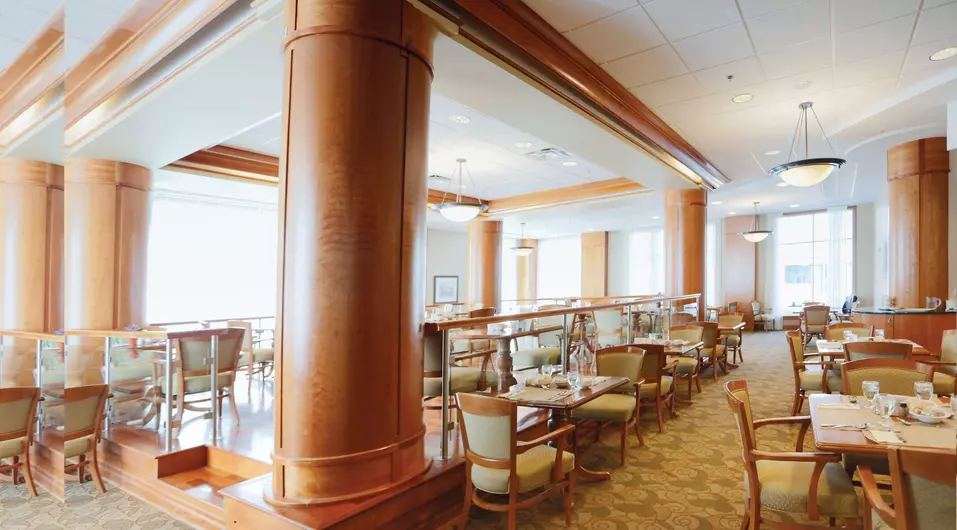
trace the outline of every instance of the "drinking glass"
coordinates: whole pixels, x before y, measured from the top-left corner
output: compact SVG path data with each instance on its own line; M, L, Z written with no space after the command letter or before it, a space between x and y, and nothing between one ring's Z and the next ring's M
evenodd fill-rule
M543 389L549 389L551 384L552 374L554 373L555 367L554 365L544 364L541 368L542 377L540 382Z
M859 336L855 333L851 332L849 335L848 340L851 342L856 342L859 340Z
M581 390L581 374L577 371L568 371L567 378L569 387L575 390Z
M878 397L879 409L879 413L884 420L881 424L886 428L891 428L893 424L889 419L895 410L897 405L897 400L891 395L882 395Z
M525 389L526 385L527 374L522 372L519 371L511 373L516 381L516 385L517 389Z
M885 332L884 329L875 329L875 337L879 340L883 340L885 336Z
M915 396L920 400L926 401L930 401L932 399L933 391L933 382L922 381L920 382L915 382L914 385Z
M874 403L874 398L879 392L879 382L875 381L862 381L862 389L863 395L868 402L868 406L873 407Z
M850 341L851 339L852 332L849 330L843 330L843 336L845 341Z

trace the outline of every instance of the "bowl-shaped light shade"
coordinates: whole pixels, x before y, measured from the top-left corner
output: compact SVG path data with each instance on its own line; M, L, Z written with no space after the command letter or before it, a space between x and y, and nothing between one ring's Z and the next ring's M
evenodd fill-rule
M742 236L749 242L756 243L762 241L768 237L773 231L749 231L738 233Z
M479 213L488 209L488 206L478 203L471 203L458 202L454 203L443 203L436 206L436 208L442 216L451 221L456 222L466 222L475 218Z
M793 186L800 187L805 187L812 186L821 182L827 178L836 169L842 166L846 160L835 158L819 158L817 159L808 159L791 162L777 166L771 169L770 174L775 177L780 176L784 181Z
M512 248L515 255L520 256L528 256L533 252L534 248L527 246L518 246Z

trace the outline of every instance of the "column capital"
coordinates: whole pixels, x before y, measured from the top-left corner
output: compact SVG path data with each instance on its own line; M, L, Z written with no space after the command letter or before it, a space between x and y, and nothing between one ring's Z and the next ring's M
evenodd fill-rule
M110 160L71 158L66 160L65 181L69 183L98 184L108 184L147 191L152 189L152 174L150 170L144 167L128 163Z
M36 185L59 189L63 189L64 167L44 162L17 158L0 158L0 182L15 184Z

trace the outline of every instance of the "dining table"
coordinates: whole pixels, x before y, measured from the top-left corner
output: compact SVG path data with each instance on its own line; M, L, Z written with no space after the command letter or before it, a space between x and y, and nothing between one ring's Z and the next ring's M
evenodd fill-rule
M957 450L957 438L955 438L955 418L949 418L938 424L924 424L913 418L905 419L909 425L894 417L890 431L881 426L882 418L865 406L866 399L860 395L855 397L833 394L809 395L811 425L816 448L821 451L857 454L885 454L889 446L915 447ZM893 441L880 443L873 440L875 433L889 433L881 436L891 437ZM949 406L949 402L942 402L944 406ZM866 429L860 427L866 424Z
M804 356L809 357L818 356L836 360L845 358L844 345L849 341L830 341L822 339L816 339L815 344L818 352L805 351ZM926 348L912 341L905 339L882 339L883 342L892 342L906 344L912 345L912 355L932 355ZM876 340L873 338L866 338L858 340L871 341Z
M562 330L562 325L534 327L527 330L514 330L508 327L498 331L483 329L473 329L456 331L450 334L450 340L496 340L497 346L496 370L499 374L499 389L505 391L517 382L512 374L513 370L513 363L511 345L512 340L523 337L534 336Z

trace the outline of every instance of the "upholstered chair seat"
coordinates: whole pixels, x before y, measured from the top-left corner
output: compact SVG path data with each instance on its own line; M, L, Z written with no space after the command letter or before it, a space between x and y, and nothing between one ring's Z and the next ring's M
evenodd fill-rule
M210 388L210 379L209 375L200 375L198 376L190 376L184 377L186 390L186 394L192 394L205 392L209 392ZM227 388L231 385L232 377L232 373L218 373L218 388ZM165 395L166 384L165 380L165 376L161 376L158 381L159 392ZM174 378L172 382L174 396L178 396L180 383L178 378Z
M756 461L761 507L782 512L801 514L808 513L808 498L812 474L815 466L815 462L794 462L767 460ZM821 516L834 517L855 517L859 516L858 499L851 480L840 464L829 462L824 465L824 469L818 484L818 509ZM745 491L750 496L748 480L745 480Z
M956 492L954 478L957 473L957 462L952 449L911 448L892 446L887 449L886 460L889 464L890 492L884 487L879 488L874 475L876 471L864 466L859 468L860 482L864 492L865 509L871 521L866 529L949 530L957 530L957 521L955 517L953 500Z
M64 441L63 450L65 460L66 459L74 458L92 451L94 446L94 435Z
M561 360L561 350L557 347L544 347L521 350L512 353L513 366L518 367L528 367L532 366L539 367L548 364L560 364Z
M600 421L605 421L626 422L633 416L636 405L636 399L632 396L621 394L605 394L572 410L572 416L576 418Z
M0 441L0 459L9 458L20 455L24 450L24 444L26 440L26 437L20 437L4 441Z
M826 331L827 325L808 325L806 327L807 333L822 334Z
M935 393L941 395L952 395L955 391L955 376L953 375L938 371L934 375L933 380Z
M453 366L450 371L451 387L451 395L460 392L474 392L482 389L479 385L482 372L481 367L467 367ZM442 396L441 383L441 377L429 377L424 379L424 396ZM485 371L485 380L486 386L491 386L498 383L499 378L497 373L490 371Z
M556 457L556 449L543 444L516 456L516 472L518 476L518 493L525 493L542 487L550 482ZM472 482L476 488L490 493L501 494L509 493L509 469L492 469L475 464L472 468ZM574 469L575 456L572 452L563 451L562 458L562 474L567 474Z
M660 396L666 396L670 393L673 381L671 376L661 376L661 389ZM645 384L640 387L639 394L641 398L655 398L655 385L651 384Z
M699 363L698 359L689 357L681 357L678 359L677 372L679 374L689 374L694 373Z
M40 389L36 387L9 387L0 389L0 473L9 475L14 488L18 485L20 475L24 478L30 494L35 497L38 493L33 479L30 449L35 429L35 413L40 395ZM10 459L10 463L4 463L2 459ZM10 516L1 519L6 521Z
M253 351L253 356L254 362L273 361L274 359L274 348L255 348ZM243 353L240 357L239 366L246 366L248 363L249 353Z
M147 362L137 362L123 363L112 366L110 375L111 383L115 383L129 381L137 381L142 379L151 378L153 373L153 364L148 359Z
M822 369L818 368L810 368L799 373L800 385L801 390L808 391L823 392L822 383ZM828 390L833 393L839 393L842 387L841 377L829 369L827 377Z
M732 334L728 334L727 337L727 342L728 346L732 346L732 347L736 346L740 344L740 337L737 335Z

